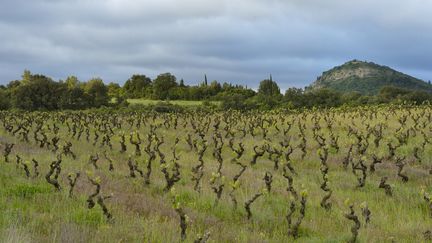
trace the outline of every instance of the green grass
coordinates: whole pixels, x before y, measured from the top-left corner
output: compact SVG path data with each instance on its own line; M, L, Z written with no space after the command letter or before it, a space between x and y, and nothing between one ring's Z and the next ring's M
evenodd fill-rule
M167 101L157 100L137 99L128 99L127 102L133 105L156 105L159 103L165 103L182 106L188 107L195 106L202 106L204 102L205 101L199 101L179 100L175 100ZM213 105L218 105L221 103L217 101L210 101L209 103Z

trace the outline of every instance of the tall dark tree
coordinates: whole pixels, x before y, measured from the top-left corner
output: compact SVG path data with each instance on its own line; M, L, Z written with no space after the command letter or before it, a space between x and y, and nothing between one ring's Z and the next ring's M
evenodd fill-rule
M179 85L179 87L186 87L184 83L184 81L185 80L181 79Z

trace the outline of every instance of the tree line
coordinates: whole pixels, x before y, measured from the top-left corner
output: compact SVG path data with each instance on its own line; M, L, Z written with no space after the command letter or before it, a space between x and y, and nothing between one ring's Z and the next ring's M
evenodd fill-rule
M33 74L25 69L21 79L9 82L6 86L0 84L0 110L10 109L10 108L26 110L56 110L69 109L73 110L114 106L127 106L127 99L178 100L198 100L221 101L221 108L243 110L253 109L292 108L333 107L345 105L351 106L386 103L408 102L420 104L424 102L432 101L432 94L422 91L413 91L390 86L382 88L379 94L374 96L366 96L356 92L342 93L327 89L311 90L296 88L288 88L283 95L278 85L271 77L261 81L257 91L242 85L234 85L230 83L214 81L208 82L206 75L199 85L186 85L183 79L177 81L176 77L170 73L164 73L159 75L153 80L145 75L137 74L131 76L122 86L112 82L106 85L101 78L94 78L84 82L74 76L70 76L64 80L55 81L51 78L41 74Z

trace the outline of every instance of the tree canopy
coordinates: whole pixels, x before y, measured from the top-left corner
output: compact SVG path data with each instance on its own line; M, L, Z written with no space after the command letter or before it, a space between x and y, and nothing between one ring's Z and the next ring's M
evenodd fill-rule
M156 99L164 100L168 98L169 98L170 90L171 89L177 86L176 79L176 77L170 73L165 73L157 76L157 77L153 82L153 98Z
M186 85L182 78L179 85L175 76L170 73L164 73L159 75L153 80L143 74L133 74L122 86L113 82L106 85L101 78L96 78L86 81L81 81L75 76L68 76L65 81L55 81L49 77L25 70L20 80L13 80L5 86L0 85L0 110L12 108L27 110L85 109L121 105L127 105L127 98L138 98L162 100L199 100L222 101L222 108L243 110L254 109L270 109L278 107L294 108L333 107L344 105L352 106L369 104L411 102L419 104L427 101L432 102L432 94L424 91L415 91L389 86L383 87L378 95L371 96L363 95L358 92L341 93L330 89L321 89L315 90L296 88L290 88L286 90L284 95L281 94L279 86L271 77L260 82L258 92L241 85L235 85L227 82L221 83L215 80L209 83L205 80L197 85Z
M279 86L278 85L276 82L270 79L266 79L262 81L261 81L259 85L258 93L259 95L268 96L279 96L281 95Z
M124 90L127 95L128 98L137 98L148 97L152 94L150 86L151 87L152 83L151 79L143 75L138 74L134 74L133 76L126 81L123 87Z

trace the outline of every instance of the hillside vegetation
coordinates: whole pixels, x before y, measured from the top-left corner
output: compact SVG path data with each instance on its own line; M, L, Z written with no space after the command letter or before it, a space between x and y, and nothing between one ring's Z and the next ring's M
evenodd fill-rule
M277 82L273 80L271 75L260 82L256 91L246 86L214 80L208 83L206 76L204 81L197 85L186 85L182 79L177 83L177 78L169 73L160 74L153 80L144 75L135 74L122 85L115 83L106 84L102 79L96 78L86 81L80 81L76 76L70 76L65 80L55 80L44 75L34 74L27 70L23 74L21 80L12 81L6 86L0 85L0 110L15 109L33 111L69 110L102 109L108 108L117 109L143 107L160 111L174 108L206 108L228 110L266 110L279 108L298 109L318 107L331 107L367 105L389 103L399 104L406 103L424 104L432 102L431 85L388 68L365 62L352 61L324 73L312 86L304 89L291 87L282 94Z
M418 90L432 92L432 85L429 84L419 79L410 76L392 69L386 66L382 66L371 62L366 62L355 60L346 63L340 66L335 67L323 73L310 87L313 90L324 88L326 88L342 92L350 92L355 91L365 95L377 95L381 89L386 86L391 86L411 90Z

